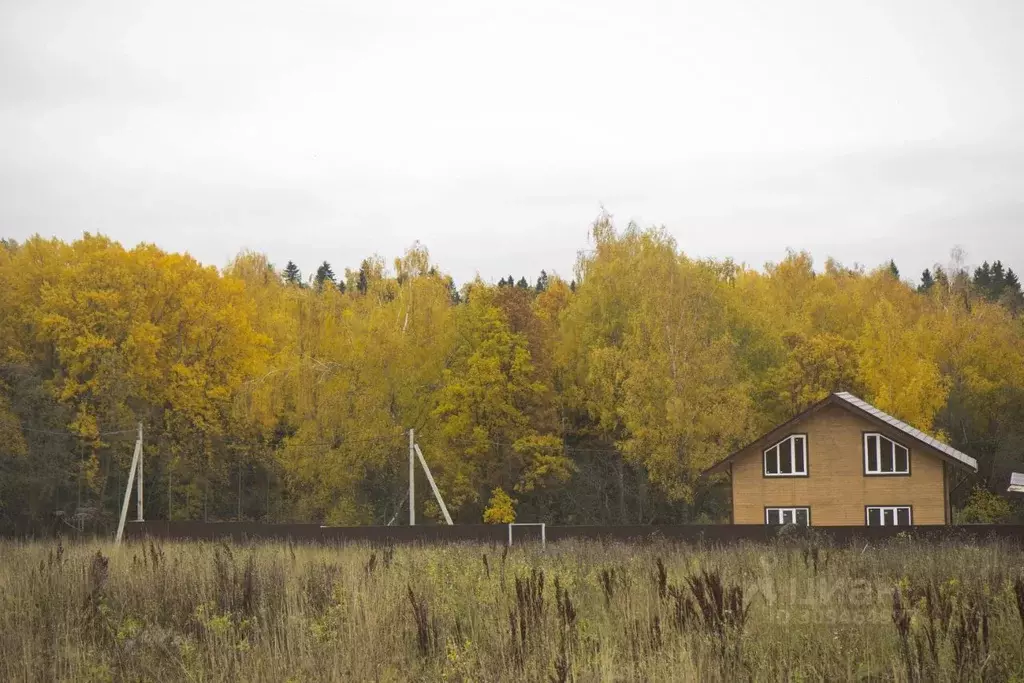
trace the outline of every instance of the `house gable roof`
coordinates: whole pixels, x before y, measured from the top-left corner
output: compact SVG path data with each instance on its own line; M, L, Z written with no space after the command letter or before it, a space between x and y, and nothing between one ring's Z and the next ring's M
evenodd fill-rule
M786 422L725 458L704 471L701 476L705 476L722 470L740 454L756 445L766 442L829 405L837 405L877 423L883 423L899 431L918 442L927 446L935 451L946 460L974 472L978 470L977 461L972 457L940 441L880 410L859 398L847 392L839 392L833 394Z

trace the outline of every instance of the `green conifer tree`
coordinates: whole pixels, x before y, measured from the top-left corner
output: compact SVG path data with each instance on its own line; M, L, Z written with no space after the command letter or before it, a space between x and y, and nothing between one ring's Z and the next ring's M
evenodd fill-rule
M322 291L326 282L335 283L335 276L331 267L327 261L324 261L318 268L314 280L317 291Z
M536 286L536 290L538 294L547 290L549 282L548 276L545 270L542 270L539 277Z
M929 291L934 286L935 282L930 270L926 268L923 272L921 278L921 283L918 288L918 291L923 293Z
M299 269L293 261L288 261L287 265L283 272L283 277L286 283L291 285L295 285L301 283L301 274Z

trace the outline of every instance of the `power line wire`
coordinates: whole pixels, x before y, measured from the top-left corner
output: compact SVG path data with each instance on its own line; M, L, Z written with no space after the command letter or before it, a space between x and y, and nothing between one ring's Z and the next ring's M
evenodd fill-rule
M290 447L325 447L334 448L349 445L358 445L375 442L380 443L392 443L403 438L406 432L404 430L389 436L376 436L359 439L342 438L336 441L324 441L309 443L286 444ZM78 434L65 430L45 430L26 427L21 427L21 431L26 432L83 439L88 437ZM233 439L219 439L217 445L224 446L250 446L254 445L252 441ZM95 436L137 435L137 429L126 429L100 432Z
M388 445L399 443L399 440L404 438L405 432L389 437L372 437L364 439L342 439L338 442L330 441L331 442L295 443L285 443L280 446L285 449L292 448L326 448L330 449L339 448L349 445L363 445L372 443ZM231 442L225 445L249 445L249 444L241 442Z
M290 441L296 437L289 437L279 447L290 449L324 448L333 449L351 445L364 445L369 444L392 445L405 438L406 430L391 435L377 436L355 439L343 437L337 440L312 442ZM566 453L596 453L621 454L621 449L613 448L590 448L563 445L562 450ZM26 432L83 439L88 437L68 431L46 430L22 427L22 431ZM218 446L225 447L241 446L248 447L255 445L252 441L233 439L216 439ZM126 429L101 432L96 435L101 437L110 436L137 435L137 429ZM485 440L481 443L497 447L513 448L515 443L490 440ZM451 441L449 444L458 447L465 447L479 444L479 441Z
M21 431L25 432L36 433L60 436L65 436L73 438L87 438L86 436L67 431L43 430L25 427L21 427ZM103 432L98 433L97 436L130 435L138 434L136 429L122 430Z
M608 453L621 454L623 450L616 448L588 448L562 445L562 451L569 453L575 452L578 453ZM494 446L511 448L515 446L513 443L488 440L484 440L480 442L459 441L449 442L452 445L462 447L474 445L481 443Z

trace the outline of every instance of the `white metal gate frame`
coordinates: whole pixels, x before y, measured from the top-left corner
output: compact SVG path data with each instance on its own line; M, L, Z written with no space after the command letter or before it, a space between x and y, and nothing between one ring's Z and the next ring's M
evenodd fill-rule
M508 546L513 546L513 539L512 528L515 526L539 526L541 533L541 543L542 547L546 547L546 523L508 523Z

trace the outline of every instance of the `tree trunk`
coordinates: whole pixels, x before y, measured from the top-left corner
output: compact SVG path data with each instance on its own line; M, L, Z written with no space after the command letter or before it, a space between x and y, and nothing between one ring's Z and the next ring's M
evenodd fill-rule
M626 509L624 471L624 462L620 454L617 463L617 474L619 493L619 510L618 523L623 524L626 520L627 516Z
M641 469L637 476L637 523L641 525L645 524L644 517L644 510L647 494L647 479L646 470Z

